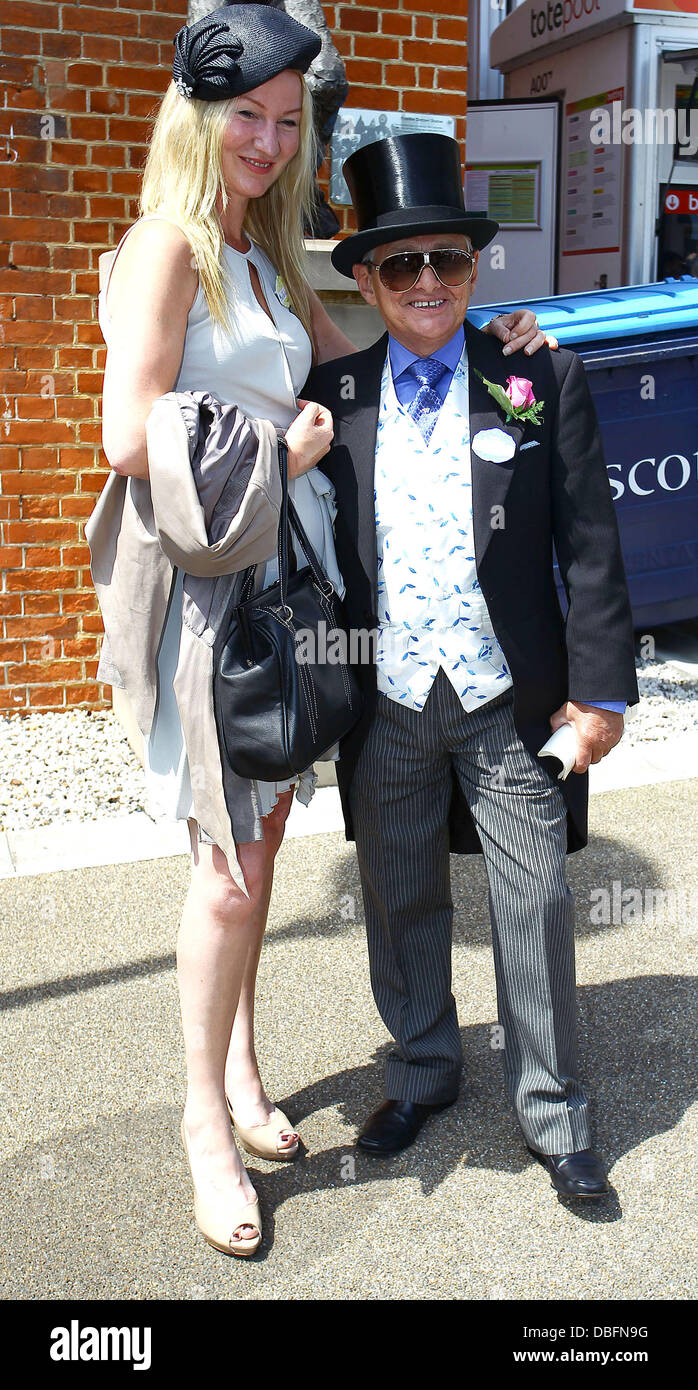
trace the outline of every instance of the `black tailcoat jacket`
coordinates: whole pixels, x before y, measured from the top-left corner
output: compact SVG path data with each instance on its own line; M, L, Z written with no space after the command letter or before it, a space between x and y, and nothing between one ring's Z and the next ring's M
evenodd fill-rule
M479 430L504 428L518 445L511 461L500 465L471 454L471 489L477 576L513 681L514 721L522 741L534 756L550 736L549 716L566 700L638 702L632 621L613 501L604 461L599 428L581 359L571 351L542 348L530 357L521 352L504 358L499 341L466 323L471 442ZM351 627L373 630L377 625L377 555L374 501L374 465L381 378L389 340L386 335L366 350L314 367L302 395L330 408L336 429L332 449L319 465L335 484L337 505L336 540L338 561L346 586L345 602ZM375 709L377 692L375 664L359 667L366 705L361 721L342 743L337 772L348 840L354 837L348 795L354 770ZM474 369L503 386L509 374L531 379L536 399L544 403L541 427L506 419ZM587 838L588 776L571 773L560 785L568 807L568 851L583 847ZM480 840L454 774L450 819L451 851L480 852ZM559 605L553 576L553 543L569 602L566 622Z

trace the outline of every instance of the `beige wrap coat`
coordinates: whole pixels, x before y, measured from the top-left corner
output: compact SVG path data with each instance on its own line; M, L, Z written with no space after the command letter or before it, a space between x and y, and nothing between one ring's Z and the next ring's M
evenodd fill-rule
M167 392L154 403L146 424L149 479L111 473L84 531L91 551L91 571L106 630L96 679L125 688L144 737L150 734L157 700L157 653L173 592L177 567L183 571L182 633L174 686L190 768L194 816L225 853L232 877L245 892L235 844L263 837L261 822L250 796L250 782L235 776L221 757L213 704L213 676L216 641L229 605L238 601L244 570L255 564L255 592L262 587L266 562L275 549L281 500L276 429L269 421L247 419L234 405L225 405L205 391Z

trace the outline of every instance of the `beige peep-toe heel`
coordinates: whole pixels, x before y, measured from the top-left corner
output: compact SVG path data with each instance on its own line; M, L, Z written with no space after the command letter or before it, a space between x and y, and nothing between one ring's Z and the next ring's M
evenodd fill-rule
M260 1246L262 1235L261 1215L258 1200L238 1207L231 1207L224 1202L208 1203L201 1200L194 1183L191 1162L184 1123L182 1119L180 1132L194 1187L194 1214L199 1229L206 1240L212 1247L223 1253L244 1257L253 1255ZM256 1235L243 1239L234 1235L235 1231L244 1226L254 1227Z
M296 1132L284 1112L275 1106L274 1114L267 1124L243 1127L236 1120L229 1100L226 1094L226 1102L230 1117L242 1145L249 1154L271 1161L289 1161L297 1156L299 1149L298 1141L291 1147L279 1150L278 1145L279 1135L285 1131Z

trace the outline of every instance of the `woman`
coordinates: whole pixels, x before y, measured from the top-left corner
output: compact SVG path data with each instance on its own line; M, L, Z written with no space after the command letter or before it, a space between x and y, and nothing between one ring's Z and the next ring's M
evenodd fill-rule
M321 406L296 400L311 365L353 350L304 280L302 224L310 209L316 164L311 101L302 75L321 48L318 38L283 12L263 5L230 6L180 31L175 41L174 79L159 110L144 175L140 218L121 241L100 299L100 320L108 347L104 384L103 445L111 467L118 473L148 478L145 422L156 399L169 391L206 391L254 418L269 420L288 439L290 485L301 519L327 573L341 587L332 542L332 485L314 466L330 448L333 421ZM261 1220L254 1190L237 1151L230 1119L245 1149L265 1158L292 1159L298 1151L299 1135L264 1093L255 1055L253 1021L255 980L272 884L273 864L293 796L293 784L248 784L255 837L235 845L248 896L237 885L224 854L191 815L191 783L171 679L177 656L182 606L173 600L160 648L158 707L144 753L149 781L166 813L188 819L193 872L178 937L177 966L187 1068L187 1093L182 1130L195 1188L197 1222L208 1241L228 1253L251 1255L261 1240ZM513 345L541 344L532 315L525 314ZM296 795L307 804L314 788L312 770L299 779ZM512 317L498 325L498 335L508 339ZM275 579L275 559L269 558L264 582Z

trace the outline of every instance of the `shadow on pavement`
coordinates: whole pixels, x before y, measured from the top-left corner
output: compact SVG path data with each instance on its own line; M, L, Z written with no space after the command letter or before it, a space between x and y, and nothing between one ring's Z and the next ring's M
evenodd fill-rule
M10 1197L0 1228L0 1242L18 1280L25 1280L34 1297L62 1296L89 1283L91 1266L127 1297L158 1297L158 1244L162 1246L163 1271L176 1254L173 1239L189 1252L193 1227L189 1183L178 1137L179 1111L174 1105L138 1108L114 1117L96 1116L93 1125L47 1136L40 1146L27 1146L0 1170L0 1181ZM455 1170L473 1168L518 1174L534 1162L527 1153L505 1095L498 1057L483 1045L483 1025L462 1029L465 1062L462 1094L455 1106L429 1121L413 1148L391 1160L373 1160L353 1149L353 1133L380 1098L385 1048L379 1049L372 1063L330 1075L279 1101L301 1129L307 1116L334 1108L353 1131L344 1144L303 1156L293 1164L249 1166L259 1186L265 1225L265 1252L271 1249L275 1210L295 1196L408 1177L419 1179L423 1194L430 1195ZM689 977L645 976L588 986L579 990L582 1024L582 1070L596 1103L595 1142L611 1164L646 1140L677 1125L695 1096L695 1030L689 1025L695 1006L695 981ZM616 1193L596 1203L563 1202L578 1218L602 1223L617 1220L622 1210ZM147 1293L139 1289L140 1266L147 1267ZM549 1177L535 1164L545 1188Z
M642 976L579 988L581 1072L590 1098L594 1142L610 1166L650 1137L674 1128L696 1098L696 979L688 976ZM532 1163L507 1098L496 1054L483 1047L483 1025L461 1028L464 1062L461 1096L454 1106L430 1120L413 1147L390 1160L376 1160L345 1146L313 1157L320 1166L315 1186L342 1187L341 1163L348 1153L355 1154L357 1182L390 1175L420 1177L424 1192L432 1192L450 1172L462 1165L518 1172ZM333 1106L356 1131L382 1098L382 1077L388 1045L375 1053L375 1064L338 1073L286 1098L282 1105L300 1128L305 1115ZM290 1169L271 1174L272 1183L288 1196L293 1190L294 1172ZM628 1019L643 1022L629 1031Z
M609 838L594 837L585 854L569 856L567 863L567 875L575 897L577 938L597 934L619 924L593 924L589 911L592 892L602 886L611 892L613 882L622 877L623 886L639 886L644 890L665 887L662 878L646 859ZM96 970L20 986L0 992L0 1012L30 1006L35 1003L165 972L175 968L175 950L122 963L109 964ZM490 946L490 933L487 880L482 856L454 856L450 857L454 910L454 946ZM275 943L326 936L335 937L352 933L357 927L356 917L345 916L334 906L328 913L271 924L265 939L265 950L273 949ZM348 897L361 904L360 878L353 845L344 844L342 857L334 864L332 879L332 902L339 903ZM272 906L276 912L283 909L283 899L278 895ZM183 872L182 901L186 890L186 876Z
M31 986L20 986L0 993L0 1012L26 1007L48 1000L54 999L169 971L174 971L176 962L174 951L165 954L151 956L119 965L115 964L81 974L65 976Z

